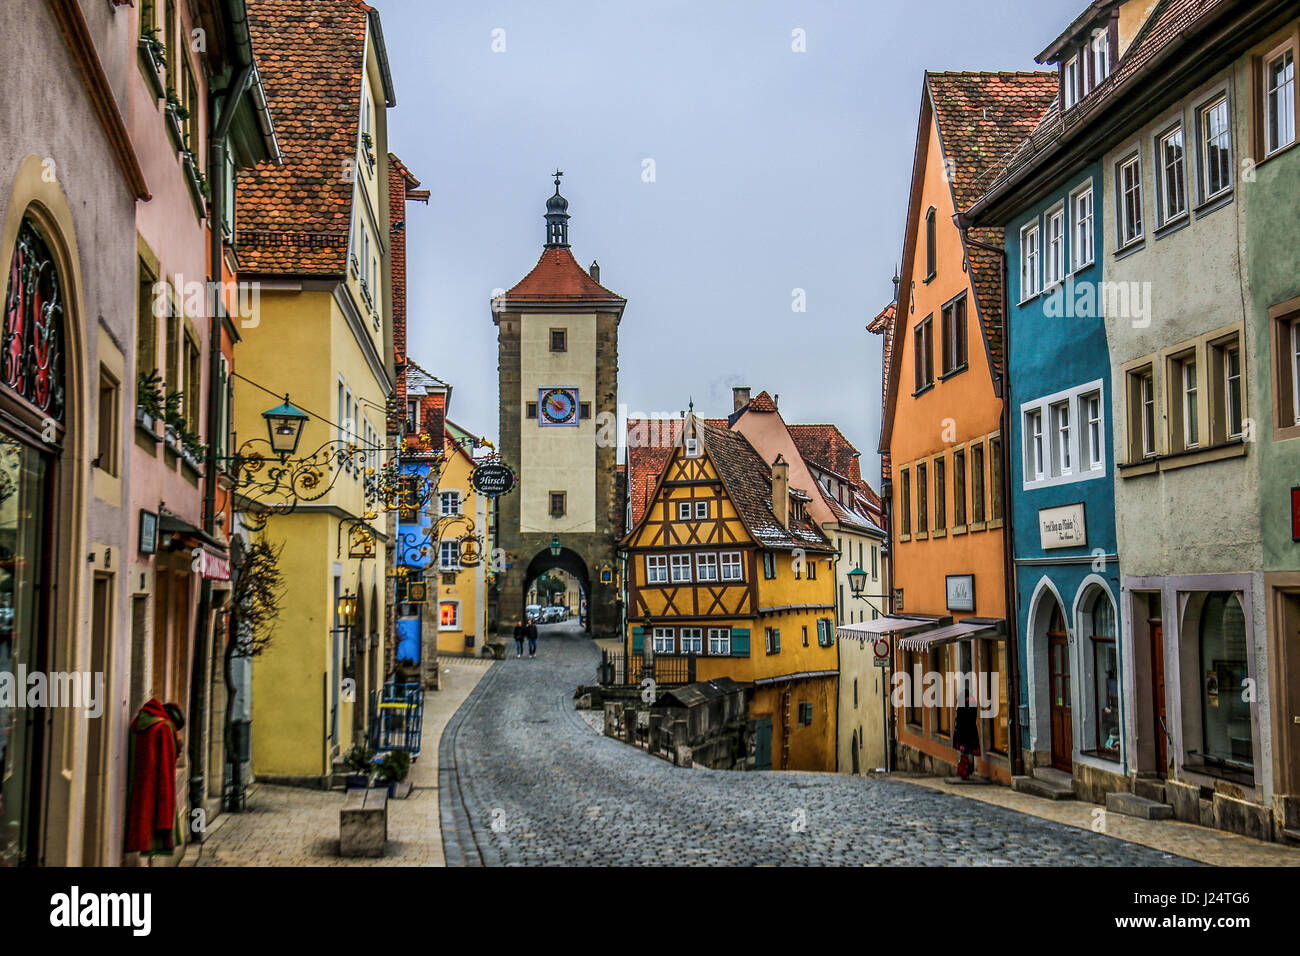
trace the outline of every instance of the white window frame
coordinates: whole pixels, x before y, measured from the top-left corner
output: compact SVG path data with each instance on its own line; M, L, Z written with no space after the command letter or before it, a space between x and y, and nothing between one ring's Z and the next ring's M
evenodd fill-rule
M1110 74L1109 51L1109 33L1104 29L1094 31L1089 46L1093 79L1092 88L1096 87L1106 80Z
M1020 302L1027 302L1041 293L1041 231L1037 218L1020 229L1021 261Z
M1027 490L1096 479L1106 474L1104 449L1107 440L1104 416L1105 390L1101 378L1027 401L1020 406L1021 413L1024 469L1021 488ZM1058 410L1062 408L1068 410L1069 422L1065 429L1059 427ZM1097 401L1097 418L1094 425L1087 408L1089 398ZM973 488L972 463L968 462L968 482ZM1068 469L1062 454L1062 440L1068 450ZM1091 447L1095 435L1097 454L1093 456ZM1038 432L1034 431L1034 422L1038 422ZM1033 461L1037 452L1040 461Z
M438 601L438 631L458 631L462 630L461 621L461 603L459 599L443 599ZM442 624L442 609L444 605L452 606L455 610L455 620L450 624Z
M1155 145L1155 155L1158 170L1157 185L1158 208L1161 226L1177 221L1188 214L1187 186L1187 156L1185 131L1181 121L1157 137ZM1168 177L1171 167L1166 154L1166 147L1174 137L1178 139L1180 154L1177 164L1176 176L1178 183L1176 195L1169 187ZM1178 208L1171 208L1171 200L1177 200Z
M1117 225L1117 249L1124 249L1139 242L1145 235L1144 201L1142 183L1141 156L1139 152L1119 161L1116 165L1117 180L1116 201ZM1136 220L1130 224L1128 217L1130 195L1134 200ZM1131 167L1134 171L1131 187L1126 181L1126 173Z
M1093 184L1089 183L1073 191L1070 196L1071 208L1071 253L1072 271L1076 272L1095 264L1095 206ZM1079 212L1081 203L1085 198L1087 202L1087 217L1081 217Z
M1225 406L1225 435L1230 440L1239 438L1243 435L1244 421L1244 380L1242 372L1241 347L1240 336L1235 341L1223 344L1222 349L1224 365L1223 374L1223 387ZM1238 407L1236 411L1237 427L1233 431L1233 395L1232 382L1235 377L1237 383L1237 401ZM1231 359L1234 353L1237 358L1237 371L1234 377L1231 373Z
M719 573L718 556L714 553L699 553L695 555L696 569L696 581L701 582L715 582L719 580Z
M680 640L680 654L685 655L693 652L698 655L703 654L704 642L704 629L699 627L682 627L679 634Z
M1294 49L1289 40L1263 57L1263 114L1262 118L1266 159L1296 142L1296 63ZM1275 107L1280 107L1284 102L1290 123L1289 138L1284 141L1272 142L1271 129L1271 117ZM1268 85L1272 79L1272 67L1279 60L1290 56L1290 77L1283 86L1277 86L1270 89Z
M1227 92L1223 91L1197 109L1198 127L1198 150L1201 173L1202 202L1207 202L1226 194L1233 188L1233 165L1235 153L1232 140L1232 117ZM1212 168L1209 158L1209 146L1211 142L1208 126L1205 121L1208 113L1221 107L1224 111L1225 121L1220 137L1225 141L1228 154L1227 173L1226 180L1217 191L1211 192L1209 178Z
M651 636L653 651L656 655L660 654L671 655L676 654L676 642L674 628L653 626Z
M708 632L708 655L713 656L731 656L731 627L709 627Z
M1157 436L1155 372L1155 368L1150 366L1138 373L1139 396L1141 405L1139 412L1141 419L1141 447L1144 459L1153 457L1158 453Z
M677 517L679 521L687 521L691 519L691 502L688 500L678 501L678 512Z
M1291 321L1290 328L1290 339L1292 390L1294 424L1300 425L1300 316Z
M440 516L453 516L462 514L462 502L461 493L458 489L439 492L439 512Z
M1200 382L1197 367L1197 356L1194 351L1177 360L1179 371L1179 396L1182 408L1182 448L1193 449L1199 447L1199 400Z
M1073 473L1072 465L1076 457L1072 455L1071 401L1065 400L1049 404L1048 409L1052 440L1052 474L1058 477L1067 476Z
M720 581L744 581L742 552L722 552L719 557L719 567ZM727 572L734 568L734 575Z
M710 506L708 500L696 500L694 506L694 516L695 520L705 520L709 518L709 514Z
M692 559L690 554L670 554L669 559L669 577L670 583L692 583Z
M1080 427L1086 431L1081 432L1081 440L1085 440L1087 445L1087 454L1080 457L1081 466L1086 464L1089 471L1096 470L1104 467L1104 422L1100 391L1086 394L1080 396Z
M1047 253L1045 259L1046 272L1044 287L1050 289L1064 280L1066 271L1066 215L1064 205L1060 204L1046 214Z
M1068 110L1078 103L1079 97L1080 61L1077 53L1066 60L1062 68L1062 76L1064 92L1064 109Z
M460 562L460 540L444 540L439 543L439 570L444 571L458 571L462 570ZM448 554L452 555L452 560L448 560Z
M647 584L666 584L669 580L667 555L662 554L645 555L645 578Z

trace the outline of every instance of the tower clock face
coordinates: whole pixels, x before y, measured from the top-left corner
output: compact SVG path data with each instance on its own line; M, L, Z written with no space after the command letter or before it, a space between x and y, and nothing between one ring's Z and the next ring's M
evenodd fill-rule
M539 396L539 425L578 425L578 391L573 388L550 388L541 390Z

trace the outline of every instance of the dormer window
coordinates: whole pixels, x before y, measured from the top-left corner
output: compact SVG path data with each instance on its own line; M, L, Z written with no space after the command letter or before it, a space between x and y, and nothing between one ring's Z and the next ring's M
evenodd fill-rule
M1094 31L1090 45L1092 64L1092 87L1100 85L1109 76L1110 70L1109 47L1109 36L1105 29Z
M1069 58L1062 67L1063 105L1063 111L1071 108L1078 102L1079 94L1079 57L1076 55Z

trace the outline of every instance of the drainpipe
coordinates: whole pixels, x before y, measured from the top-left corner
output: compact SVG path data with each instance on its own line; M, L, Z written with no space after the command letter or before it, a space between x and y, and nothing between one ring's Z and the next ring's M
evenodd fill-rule
M1009 374L1010 332L1008 317L1008 264L1005 249L970 238L968 234L969 225L959 211L952 216L964 243L997 254L1000 264L1001 329L1003 352L1003 368L1000 373L1002 406L1001 411L1001 475L1003 510L1004 568L1004 589L1006 597L1006 613L1008 676L1009 723L1012 775L1023 774L1023 757L1019 722L1020 672L1017 633L1018 629L1018 594L1016 590L1013 543L1014 528L1009 461L1009 443L1011 435L1011 382Z

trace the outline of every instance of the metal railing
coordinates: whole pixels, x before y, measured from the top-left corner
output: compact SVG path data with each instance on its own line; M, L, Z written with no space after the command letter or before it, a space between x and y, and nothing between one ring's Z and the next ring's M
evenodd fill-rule
M598 682L601 686L640 685L643 679L651 678L660 686L689 684L696 681L696 665L697 655L656 655L648 662L642 655L627 655L623 652L604 650L598 668Z

